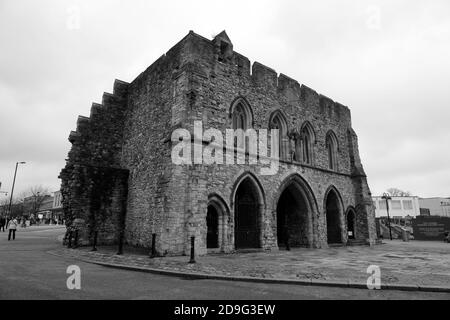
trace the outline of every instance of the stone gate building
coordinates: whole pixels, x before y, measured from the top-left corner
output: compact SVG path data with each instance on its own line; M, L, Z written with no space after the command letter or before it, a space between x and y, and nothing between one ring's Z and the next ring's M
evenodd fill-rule
M152 247L152 235L156 234L155 246L160 255L187 254L190 249L190 236L196 236L196 251L202 255L212 251L231 252L237 249L256 248L275 250L286 245L322 248L331 244L374 243L376 239L375 220L371 196L359 155L357 137L352 128L349 109L288 77L255 61L251 66L249 59L233 50L233 45L224 31L210 40L191 32L130 83L115 80L113 94L104 93L102 103L92 105L90 118L79 116L76 129L68 136L72 145L65 168L61 171L63 203L68 226L75 221L81 221L81 240L86 244L92 242L92 233L98 230L100 243L115 243L120 237L129 244L148 248ZM171 159L172 150L178 141L172 141L172 132L182 127L193 133L194 121L202 121L203 128L232 129L279 129L279 168L274 175L261 175L262 164L174 164ZM211 141L202 141L205 146Z

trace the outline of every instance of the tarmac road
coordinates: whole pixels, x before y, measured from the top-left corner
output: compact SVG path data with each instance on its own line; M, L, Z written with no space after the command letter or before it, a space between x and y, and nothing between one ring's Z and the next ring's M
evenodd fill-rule
M65 229L58 227L33 227L16 231L16 241L7 241L7 233L0 232L0 299L153 299L181 299L185 300L206 299L234 300L245 299L411 299L450 299L450 293L437 293L379 290L374 291L361 289L320 287L293 285L267 284L232 281L204 280L191 280L175 277L109 268L66 258L51 255L46 252L61 245L55 239L64 233ZM81 270L81 290L68 290L66 283L69 276L66 272L69 265L78 265Z

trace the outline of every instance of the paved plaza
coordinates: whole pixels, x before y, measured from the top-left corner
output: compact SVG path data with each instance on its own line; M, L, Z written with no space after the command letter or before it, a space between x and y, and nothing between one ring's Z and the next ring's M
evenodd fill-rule
M277 252L254 252L230 254L213 254L197 257L195 264L188 264L189 257L185 256L155 258L150 259L146 252L139 252L134 249L125 250L125 254L121 256L115 254L117 247L100 247L97 252L91 252L89 248L70 249L62 248L50 252L56 255L73 257L87 261L125 267L136 267L142 269L173 271L173 272L220 276L309 281L313 283L344 283L365 285L369 276L367 270L369 266L374 265L380 268L382 285L429 287L440 288L450 290L450 244L437 242L421 242L417 241L405 242L387 240L384 244L373 246L343 247L324 249L307 249L299 248L289 251L281 250Z

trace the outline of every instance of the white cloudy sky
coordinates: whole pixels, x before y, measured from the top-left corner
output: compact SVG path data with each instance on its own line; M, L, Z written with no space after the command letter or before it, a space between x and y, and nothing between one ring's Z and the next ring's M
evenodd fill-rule
M0 0L0 178L3 190L10 191L16 161L27 161L19 168L16 186L18 194L33 185L44 185L55 191L59 188L58 176L70 147L67 136L75 127L78 114L88 115L92 101L100 101L102 93L111 90L115 77L129 82L191 30L208 38L225 29L233 42L236 51L288 75L351 108L354 127L359 136L360 151L372 191L376 195L393 186L420 196L450 196L450 2L446 0L420 1L403 0L277 1L270 0L248 1L131 1L62 1Z

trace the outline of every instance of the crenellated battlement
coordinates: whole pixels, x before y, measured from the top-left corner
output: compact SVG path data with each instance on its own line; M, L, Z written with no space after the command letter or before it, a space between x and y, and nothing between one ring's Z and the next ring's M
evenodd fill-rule
M278 84L278 76L276 71L260 63L255 61L252 66L252 75L251 75L254 82L257 86L271 86L275 89L277 88Z
M339 120L344 117L346 117L350 118L350 109L345 106L339 103L334 101L330 98L323 95L319 95L319 100L320 112L327 115L330 118L334 118L338 120Z
M250 60L246 57L236 52L234 52L234 60L239 71L242 75L245 75L250 76L251 69L251 65Z
M258 62L254 62L252 68L252 72L251 76L252 80L257 86L261 86L268 90L276 90L280 94L284 96L288 102L295 102L301 100L309 107L316 106L320 106L318 111L330 118L333 118L339 120L344 116L350 117L350 110L345 106L323 95L291 78L286 75L281 73L278 76L275 70Z
M280 74L278 78L278 88L279 92L283 94L287 97L288 101L296 101L300 99L301 95L301 85L295 80L281 73Z
M126 82L121 80L115 79L113 87L113 94L116 96L124 98L127 95L128 91L129 83Z
M129 83L115 79L113 90L114 93L109 93L105 92L102 97L102 103L92 103L90 111L90 116L88 117L80 115L78 116L76 130L71 132L69 136L69 140L72 144L80 140L80 137L89 136L93 129L101 127L107 128L110 124L111 117L119 118L123 112L126 105L126 98L128 91Z
M307 106L311 107L318 106L318 111L327 116L334 119L339 120L343 117L350 116L350 112L347 107L321 94L292 78L282 73L278 74L277 71L261 63L256 61L251 64L249 58L235 51L229 52L233 47L231 41L224 31L217 35L213 40L209 40L191 31L183 40L187 40L191 39L194 43L188 48L193 49L197 54L201 54L205 59L209 60L213 57L204 57L205 54L215 55L217 59L220 55L220 45L221 41L229 45L222 54L230 56L230 59L220 59L219 62L229 66L230 70L235 70L239 76L249 77L255 86L271 91L276 92L280 95L285 97L288 102L303 101ZM188 62L193 65L188 70L194 70L198 73L202 68L197 60Z
M92 118L100 114L102 109L103 109L103 105L98 103L93 102L91 107L90 114L90 118Z
M102 130L114 130L107 122L114 122L121 121L127 104L128 95L139 95L145 91L147 92L161 81L161 74L167 74L169 79L175 79L184 73L207 79L216 75L215 65L220 66L221 70L225 70L225 75L236 75L249 80L250 85L272 93L279 97L281 101L293 105L300 102L303 106L321 114L326 118L336 121L344 119L350 119L350 110L345 106L318 92L282 73L278 74L277 71L257 61L251 63L247 57L233 50L233 45L224 31L211 40L207 39L190 31L185 37L155 61L131 83L115 79L113 87L113 93L103 92L101 103L92 103L89 117L79 116L77 123L77 129L70 134L69 139L72 143L85 134L91 134L95 131Z
M79 115L77 121L77 125L76 132L83 134L88 128L90 124L90 120L92 120L88 117L83 116Z

